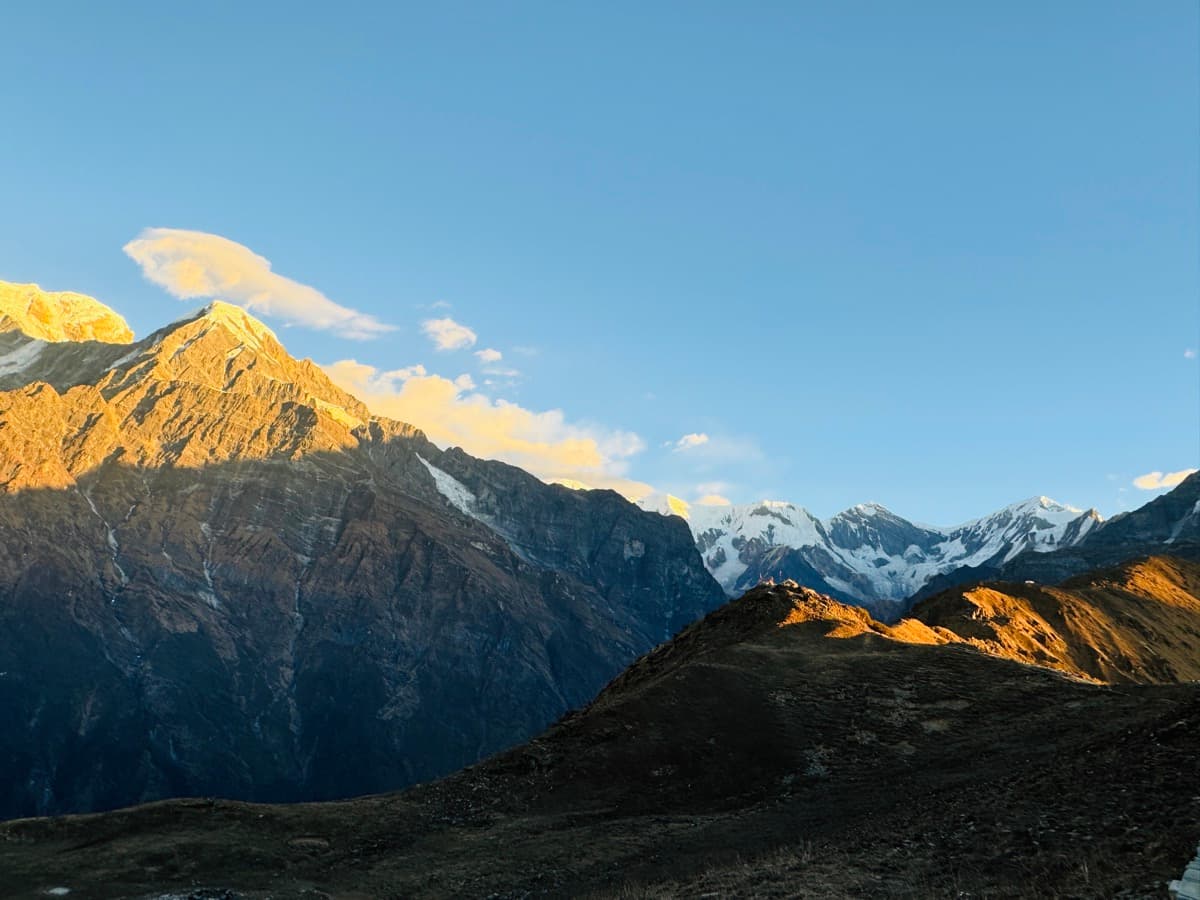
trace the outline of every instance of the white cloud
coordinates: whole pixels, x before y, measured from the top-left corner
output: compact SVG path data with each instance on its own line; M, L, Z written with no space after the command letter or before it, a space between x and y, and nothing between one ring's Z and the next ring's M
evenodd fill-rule
M335 383L363 400L373 413L406 422L421 428L431 440L442 446L459 446L475 456L499 459L521 467L547 481L565 481L615 489L634 500L651 492L651 486L627 478L628 460L646 446L636 434L583 423L568 422L561 410L532 411L503 400L494 400L473 391L474 386L466 375L454 380L428 373L420 366L386 372L350 359L322 367Z
M474 354L483 364L492 363L500 361L503 357L501 352L493 348L487 348L475 352Z
M690 492L695 499L691 501L694 505L703 506L722 506L731 505L731 501L727 496L732 486L726 481L709 481L696 484Z
M1184 358L1189 359L1195 359L1197 356L1197 352L1194 348L1189 348L1184 350Z
M262 315L281 318L288 323L331 332L351 339L368 339L395 329L372 316L338 304L316 289L274 272L268 260L235 241L211 233L167 228L148 228L122 248L140 266L145 277L180 299L207 298L225 300Z
M512 379L520 376L521 372L517 369L511 368L493 366L489 366L483 369L484 374L496 376L502 378Z
M437 350L442 351L460 349L474 345L477 340L477 335L473 330L447 317L447 318L425 320L422 324L422 330L433 342Z
M675 442L669 442L664 446L671 446L674 452L679 452L693 449L708 443L710 439L708 435L703 433L690 433L684 435Z
M743 465L762 462L767 458L755 439L747 437L715 435L696 447L687 455L695 462L697 471L719 469L729 465Z
M1143 490L1156 490L1175 487L1185 480L1189 476L1196 472L1196 469L1192 468L1169 473L1154 471L1135 478L1132 483L1136 487Z

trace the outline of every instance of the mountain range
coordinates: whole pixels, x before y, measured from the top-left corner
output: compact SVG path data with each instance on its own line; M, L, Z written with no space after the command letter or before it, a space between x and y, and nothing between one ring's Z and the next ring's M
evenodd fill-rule
M270 330L239 308L218 302L135 342L121 317L87 297L42 292L34 285L4 285L0 291L0 646L0 817L95 810L163 797L198 794L265 800L319 799L390 789L443 775L527 738L590 698L626 664L724 601L682 522L641 511L611 491L578 492L547 484L511 466L437 448L414 426L373 416L310 361L291 358Z
M1200 471L1189 476L1171 491L1153 499L1140 508L1114 516L1076 542L1045 552L1023 552L1004 560L965 566L931 578L909 601L909 605L954 586L992 580L1052 583L1099 568L1113 566L1133 557L1168 552L1176 557L1194 560L1200 559Z
M1024 552L1044 553L1076 545L1104 523L1096 510L1083 511L1037 496L948 529L914 523L875 503L860 504L822 521L802 507L778 501L726 506L689 505L669 495L655 494L641 502L644 508L686 519L706 565L729 596L736 596L762 582L794 581L840 599L869 608L884 618L894 618L908 608L905 601L936 577L968 567L997 567Z

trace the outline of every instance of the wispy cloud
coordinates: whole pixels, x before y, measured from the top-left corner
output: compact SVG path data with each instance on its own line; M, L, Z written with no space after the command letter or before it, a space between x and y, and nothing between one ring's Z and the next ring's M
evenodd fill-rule
M488 348L476 351L473 353L481 362L487 364L499 361L503 358L503 354L499 351L493 348Z
M591 487L610 487L635 500L651 492L651 486L627 478L628 460L645 448L643 440L634 433L568 421L561 410L533 411L503 400L494 400L473 391L473 385L466 375L454 380L427 373L422 366L386 371L352 360L345 360L323 367L336 384L362 399L374 413L416 425L441 446L459 446L475 456L499 459L521 467L548 481L578 482Z
M678 440L664 445L687 460L692 473L698 477L708 474L724 473L730 466L754 465L763 462L766 458L762 449L753 438L743 436L701 433L686 434Z
M124 246L123 251L140 266L145 277L180 299L208 298L226 300L261 315L281 318L287 323L331 332L350 339L370 339L395 328L369 315L336 303L314 288L274 272L270 261L241 244L216 234L171 228L149 228Z
M444 351L460 349L472 346L477 342L477 336L474 331L450 318L445 318L425 320L422 324L422 330L433 342L437 350Z
M1180 484L1189 476L1198 470L1191 468L1168 473L1154 471L1135 478L1132 483L1136 487L1143 490L1157 490L1174 487Z
M723 495L717 494L705 494L694 501L695 504L701 506L726 506L731 505L731 501Z
M1193 348L1186 348L1183 355L1187 359L1195 359L1197 356L1197 351Z
M676 441L672 442L668 442L665 446L671 447L673 452L680 452L690 450L708 443L710 439L708 435L704 433L690 433L684 435Z

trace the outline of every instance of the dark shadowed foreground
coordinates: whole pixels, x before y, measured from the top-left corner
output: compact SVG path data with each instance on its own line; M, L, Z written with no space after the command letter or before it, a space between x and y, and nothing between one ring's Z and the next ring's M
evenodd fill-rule
M169 801L104 815L16 821L0 827L0 863L9 896L41 896L51 888L70 888L70 896L419 897L623 896L1158 897L1191 855L1200 829L1200 684L1098 684L989 655L958 642L947 627L911 621L890 628L823 596L790 585L755 591L710 615L630 668L590 705L524 746L438 782L400 794L318 805L268 806L205 800Z

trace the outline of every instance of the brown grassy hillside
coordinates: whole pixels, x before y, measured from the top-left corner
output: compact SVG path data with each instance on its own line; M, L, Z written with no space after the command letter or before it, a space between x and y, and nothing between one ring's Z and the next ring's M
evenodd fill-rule
M922 602L912 612L913 618L943 634L947 631L988 653L1026 663L1046 666L1086 679L1105 682L1167 683L1200 680L1200 563L1163 556L1136 559L1117 567L1078 576L1055 586L998 582L952 589Z

